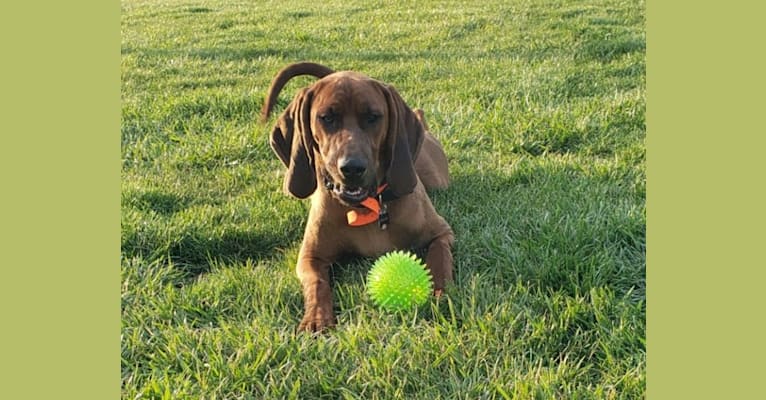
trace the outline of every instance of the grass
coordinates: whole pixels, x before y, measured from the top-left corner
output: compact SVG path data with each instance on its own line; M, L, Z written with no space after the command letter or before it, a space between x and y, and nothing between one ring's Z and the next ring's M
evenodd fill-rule
M144 1L122 0L122 398L194 398L247 399L273 398L416 399L629 399L645 397L645 45L644 2L613 0L535 2L490 0L462 4L431 0L415 2L318 2ZM431 303L414 315L389 314L372 307L364 291L364 275L372 262L360 259L333 268L338 329L317 338L293 333L303 308L294 266L308 205L281 192L282 166L267 145L270 126L257 123L257 115L272 76L282 65L301 60L317 61L336 69L355 69L394 85L412 107L421 107L449 156L453 186L432 196L436 207L456 231L456 281L444 301ZM312 81L303 77L288 84L278 106L284 107L296 89Z

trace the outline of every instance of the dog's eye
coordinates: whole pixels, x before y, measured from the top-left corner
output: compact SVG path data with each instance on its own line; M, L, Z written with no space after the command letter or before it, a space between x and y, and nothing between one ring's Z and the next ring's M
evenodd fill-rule
M326 113L328 114L323 114L318 116L318 117L323 123L327 125L331 125L335 122L335 118L334 114L330 113Z
M366 122L369 124L373 124L379 121L382 115L374 113L369 113L366 118Z

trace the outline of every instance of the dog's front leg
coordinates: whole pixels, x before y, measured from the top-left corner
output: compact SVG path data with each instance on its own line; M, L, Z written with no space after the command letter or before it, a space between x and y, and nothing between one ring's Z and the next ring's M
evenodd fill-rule
M330 285L330 276L329 271L331 263L312 256L305 253L302 248L297 265L297 274L302 286L304 302L304 315L298 327L298 331L318 332L328 327L333 327L336 323L333 307L332 291Z
M428 251L426 257L426 266L430 269L434 284L434 295L439 296L442 294L446 284L452 280L453 276L453 268L452 245L454 241L454 235L451 229L447 227L447 231L434 238L428 247Z

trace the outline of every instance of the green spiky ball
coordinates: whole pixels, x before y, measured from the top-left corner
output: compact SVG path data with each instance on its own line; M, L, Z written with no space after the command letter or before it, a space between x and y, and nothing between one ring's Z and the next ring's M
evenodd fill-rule
M391 311L400 311L424 304L432 292L433 283L429 272L422 261L416 256L408 252L400 251L394 251L378 258L368 273L367 284L368 293L373 302L382 308Z

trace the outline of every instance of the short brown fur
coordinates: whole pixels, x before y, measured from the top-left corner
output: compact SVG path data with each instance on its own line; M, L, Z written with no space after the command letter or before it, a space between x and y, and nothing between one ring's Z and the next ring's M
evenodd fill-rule
M296 269L303 289L305 312L298 330L315 332L335 325L329 268L341 256L349 254L376 257L395 249L427 249L426 264L433 275L435 294L440 295L447 282L451 280L453 263L451 251L454 235L449 225L435 210L425 190L446 188L449 183L447 159L440 144L428 130L422 110L411 110L393 87L355 72L335 72L324 66L312 63L300 63L287 66L278 73L271 86L262 114L263 119L267 118L282 87L294 76L311 75L321 79L298 93L279 118L271 134L272 148L287 168L284 185L286 191L299 198L311 197L311 205ZM387 228L383 230L377 223L356 227L348 226L345 213L358 206L354 193L383 184L387 184L396 198L386 203L390 218ZM360 166L354 175L348 172L349 160Z

